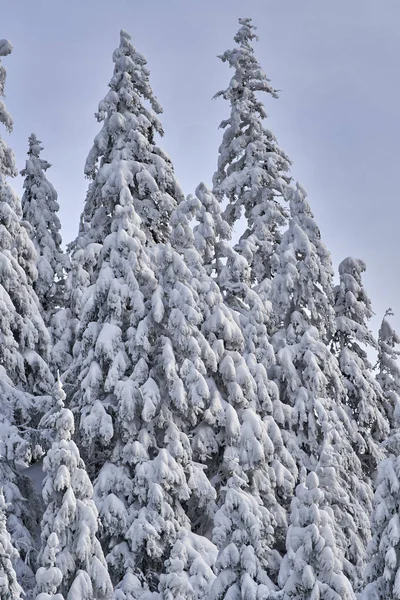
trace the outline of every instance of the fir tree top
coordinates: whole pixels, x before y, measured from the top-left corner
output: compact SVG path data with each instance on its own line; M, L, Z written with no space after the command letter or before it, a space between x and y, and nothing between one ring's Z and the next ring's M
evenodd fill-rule
M374 377L367 352L368 348L377 349L377 343L372 333L368 327L368 321L373 314L371 304L362 282L362 273L366 270L365 262L348 256L339 266L340 285L335 288L336 301L335 305L337 329L334 340L334 348L338 355L339 364L347 390L347 400L357 422L359 430L366 442L367 448L362 459L364 467L368 475L372 476L377 465L383 457L380 443L387 438L389 431L389 420L388 407L383 396L382 389Z
M227 198L228 204L224 215L231 225L240 219L243 207L247 221L247 228L240 241L241 248L252 267L253 278L259 282L270 277L276 265L273 256L280 237L279 229L285 222L285 212L278 200L289 179L287 175L289 160L280 148L273 133L264 127L264 120L267 115L262 102L258 99L257 92L266 92L276 98L278 93L271 85L256 58L251 42L256 39L255 28L250 19L239 19L240 28L234 39L237 45L234 49L227 51L219 57L235 71L228 88L217 93L216 97L221 96L230 102L231 112L230 117L222 122L220 127L225 130L219 150L218 168L213 177L214 193L220 201Z
M85 174L92 179L99 173L89 191L81 225L81 233L86 230L89 223L95 215L107 221L106 215L112 214L115 201L113 190L118 190L120 181L125 180L129 187L135 209L142 220L144 226L156 240L164 239L168 232L170 215L178 199L182 197L182 193L176 180L170 158L154 143L155 132L163 136L163 129L157 116L162 110L151 88L145 58L131 45L130 36L124 31L120 32L120 45L113 53L114 73L109 85L110 90L100 103L96 116L98 121L103 122L103 127L95 139L85 165ZM96 203L96 186L109 179L107 198L103 197L104 205ZM152 109L146 107L149 103Z
M45 173L51 165L48 161L42 159L40 155L43 148L35 134L30 134L29 141L28 157L25 167L20 173L24 178L24 193L22 200L23 219L31 226L30 235L37 253L37 261L38 277L34 284L34 289L38 296L46 323L48 323L53 313L62 302L63 284L65 276L65 271L68 267L68 260L61 248L60 221L57 214L59 207L57 200L57 193L53 186L48 180Z

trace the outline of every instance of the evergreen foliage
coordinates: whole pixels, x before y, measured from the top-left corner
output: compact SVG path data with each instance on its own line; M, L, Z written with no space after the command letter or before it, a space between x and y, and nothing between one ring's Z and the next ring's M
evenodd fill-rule
M329 254L320 239L319 230L314 221L303 190L299 186L289 194L290 213L289 226L283 237L279 250L280 265L273 283L273 297L283 328L276 333L273 340L277 351L277 363L276 376L279 382L281 400L291 408L284 434L287 446L297 461L298 466L317 472L327 501L335 513L337 543L346 558L344 568L354 586L360 585L365 557L365 548L369 538L369 513L371 505L371 492L368 482L364 482L360 461L352 446L363 442L355 424L348 413L346 405L347 398L338 363L324 341L331 336L334 326L334 316L332 304L332 272Z
M61 225L57 214L59 207L56 190L47 179L46 172L51 165L40 156L42 149L41 143L34 134L30 134L28 156L25 168L20 172L24 179L24 193L22 199L22 217L30 226L30 236L34 244L37 255L36 263L38 275L33 287L38 297L45 321L47 326L56 310L65 304L63 285L66 271L69 265L68 259L61 248Z
M0 362L0 422L1 438L0 463L1 483L6 503L7 527L18 553L14 558L16 572L21 584L29 590L32 582L36 550L34 536L40 515L30 480L25 475L25 470L32 458L41 453L37 444L41 441L37 427L41 414L47 409L49 400L48 394L54 381L48 366L50 351L50 336L41 317L39 303L32 286L37 276L35 250L25 226L21 221L22 213L20 200L8 183L7 177L17 175L13 153L0 138ZM12 120L4 104L0 99L0 122L11 132ZM3 39L0 43L0 57L8 55L13 46ZM4 95L6 71L0 63L0 97Z
M245 563L238 561L235 567L236 577L233 581L229 575L232 565L225 562L226 547L233 548L250 556L261 550L258 571L253 573L255 586L262 584L265 589L276 589L266 571L273 575L277 573L280 557L274 547L285 528L285 514L275 497L279 493L286 495L295 482L289 467L296 468L284 448L278 427L271 414L272 406L268 393L268 379L254 355L251 359L245 350L245 340L240 328L240 315L225 304L216 282L208 274L210 265L215 264L215 255L219 252L215 235L218 230L219 207L211 193L201 184L196 191L196 198L188 197L173 214L172 240L192 270L192 280L197 287L203 316L202 330L214 352L216 365L209 373L208 383L211 400L195 426L192 446L200 461L208 464L207 472L218 493L218 510L214 519L213 538L220 552L217 564L217 578L213 584L211 595L224 597L240 589L242 578L247 576ZM246 533L246 527L252 518L254 531L257 526L266 534L264 539L261 533L257 541ZM203 266L200 253L206 248L207 265ZM254 517L242 517L242 510L248 510ZM197 222L192 233L189 224L194 217ZM237 504L238 516L233 520L232 512ZM242 542L238 537L242 530ZM264 419L260 418L260 412L264 414Z
M83 600L110 600L112 596L112 587L101 546L96 536L98 529L98 513L93 500L93 490L78 449L72 438L74 431L74 420L72 412L64 406L65 395L58 380L54 390L54 409L46 416L45 425L55 427L55 440L44 458L43 467L46 474L43 485L43 498L45 509L41 524L41 537L42 545L38 559L40 565L36 573L38 600L49 598L72 600L79 597Z
M335 290L335 305L337 329L333 347L334 351L337 355L341 372L344 378L347 391L348 404L356 421L365 446L363 450L362 459L363 466L366 476L372 477L377 464L385 457L379 444L386 439L389 433L389 416L386 410L386 405L381 387L374 377L367 353L368 348L378 348L374 336L368 328L368 321L373 315L371 304L362 283L362 275L366 267L363 261L348 256L339 266L340 283Z
M31 134L29 141L28 157L25 167L20 173L24 178L24 193L22 199L22 218L28 226L29 235L35 247L36 255L37 278L33 283L33 287L38 297L42 316L51 336L53 345L50 362L55 372L59 371L64 372L71 361L73 333L75 325L69 305L69 292L66 288L66 278L70 268L69 256L61 248L62 240L60 231L61 226L58 214L59 207L57 193L53 186L47 179L46 172L52 165L41 157L42 146L35 134Z
M256 93L265 92L276 98L278 93L272 87L255 56L252 41L256 39L255 27L249 18L239 19L240 28L234 38L237 45L220 56L221 60L234 69L234 74L227 88L217 93L216 97L220 96L229 101L231 110L229 118L222 121L220 126L224 131L223 140L219 149L218 168L213 177L214 193L220 201L228 200L224 215L230 225L236 224L244 211L245 221L245 231L240 238L239 249L250 265L250 281L259 285L259 290L268 298L269 282L276 269L276 249L280 242L281 228L286 222L286 214L280 200L289 180L287 173L289 168L289 160L280 148L274 134L263 126L266 115L265 108Z
M343 566L336 546L332 511L324 505L324 495L319 486L318 476L310 471L305 482L300 482L297 487L296 495L291 504L290 525L287 537L287 554L282 565L280 575L280 583L282 590L277 597L283 600L312 600L320 598L326 600L355 600L355 595L350 582L343 573Z
M330 340L335 330L335 314L333 308L333 272L330 254L326 247L321 240L321 235L307 200L305 191L297 184L296 190L287 187L286 197L289 203L290 213L288 229L284 235L278 251L279 265L273 281L272 298L273 306L278 322L287 328L293 311L299 312L310 325L316 327L322 340L326 343Z
M378 337L378 365L379 371L376 379L379 383L383 392L386 401L385 406L392 432L397 424L397 415L400 415L399 395L400 383L400 368L397 361L400 354L400 350L398 346L400 343L400 337L389 322L388 317L393 316L393 311L389 308L385 314L380 327Z
M4 496L2 490L0 490L0 597L5 600L21 600L23 591L17 580L16 573L14 569L13 563L18 554L17 549L13 546L10 534L7 530L5 508L6 508Z
M193 195L183 196L171 160L157 144L164 131L159 119L162 109L152 90L145 58L134 48L125 30L113 55L114 73L95 117L102 126L86 159L85 172L90 181L76 239L62 251L57 193L46 177L50 164L41 157L42 145L34 134L30 135L22 203L7 181L17 174L13 152L0 137L0 598L6 600L264 600L356 600L400 599L400 419L399 336L388 321L392 310L385 312L377 343L367 324L374 312L362 283L363 261L347 257L339 266L339 284L334 288L331 259L302 188L291 186L288 159L265 124L266 113L259 92L278 97L254 55L253 43L257 38L251 19L241 17L234 47L219 56L234 72L227 88L216 94L229 102L230 114L220 125L224 131L212 191L202 182ZM3 102L6 72L0 61L0 122L10 133L14 123ZM0 59L12 51L11 43L0 39ZM376 377L368 358L372 350L379 354ZM233 227L243 231L236 246L231 243ZM51 370L61 372L68 399L59 380L55 383ZM37 473L44 447L44 481Z
M73 362L65 378L72 388L72 402L80 414L80 438L86 446L89 472L95 483L96 498L103 524L102 539L113 578L121 598L136 598L138 588L156 590L173 545L181 536L190 540L190 522L185 512L185 505L194 494L198 507L211 502L214 492L200 465L194 462L186 430L209 393L205 379L205 353L211 351L197 327L201 319L190 271L166 239L172 210L182 195L169 159L154 143L154 134L163 132L155 113L145 108L144 102L149 101L157 113L161 110L150 88L144 58L133 48L126 33L122 31L120 46L114 53L115 68L110 91L100 105L98 117L105 122L87 161L86 172L94 177L90 186L72 259L72 278L76 283L73 304L80 320ZM100 166L96 167L96 161L101 156Z
M379 380L391 411L391 435L384 443L386 454L385 458L379 463L377 471L376 486L371 523L373 536L368 549L369 563L366 572L366 579L368 583L362 595L362 600L379 600L389 598L400 598L399 572L400 528L399 518L400 514L400 437L399 433L400 417L400 390L399 367L396 361L399 351L396 347L400 342L400 338L389 322L388 317L393 315L392 311L388 309L380 327L378 342L379 348Z

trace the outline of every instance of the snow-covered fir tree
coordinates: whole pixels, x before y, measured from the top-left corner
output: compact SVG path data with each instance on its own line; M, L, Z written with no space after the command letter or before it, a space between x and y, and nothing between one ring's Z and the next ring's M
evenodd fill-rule
M327 502L334 510L337 543L345 558L344 568L354 587L359 587L364 564L366 545L369 539L369 515L372 493L362 471L361 464L354 447L364 448L364 443L346 407L346 393L337 361L324 341L331 335L334 325L334 314L332 308L332 272L329 254L320 239L320 234L301 187L289 192L290 213L289 226L282 239L279 249L279 264L272 288L272 296L283 327L273 336L277 359L275 376L279 384L281 401L289 407L288 418L283 429L285 444L297 461L298 466L318 473Z
M285 405L280 402L276 387L270 377L275 364L275 356L268 335L275 327L270 298L271 279L275 273L277 262L276 252L281 238L281 228L286 224L286 211L280 203L288 183L289 160L280 149L274 136L264 125L266 114L264 107L257 95L261 90L276 97L276 92L271 86L255 57L252 42L256 38L255 29L250 19L240 19L240 28L235 37L236 47L224 53L220 58L235 70L227 89L216 94L228 100L231 108L230 117L221 123L224 133L219 152L218 168L213 179L213 192L222 205L227 205L223 215L229 225L236 225L244 212L245 231L235 248L222 239L217 245L218 284L223 294L225 302L238 317L244 340L243 356L256 385L259 405L254 409L264 423L268 422L272 425L270 437L276 437L275 451L278 456L271 462L275 466L270 471L272 478L266 489L272 486L278 499L280 526L274 528L280 543L275 539L278 548L282 549L286 526L282 520L282 516L293 492L296 467L280 435L280 430L287 418Z
M95 495L103 525L102 539L118 599L129 600L157 590L160 578L164 575L162 585L172 591L173 572L186 551L188 564L207 553L192 528L185 508L193 496L198 508L211 506L214 492L201 466L193 460L187 430L209 393L204 376L213 353L198 329L202 317L188 267L167 241L171 211L183 197L169 159L155 143L154 135L163 131L155 113L161 110L151 90L145 59L133 47L126 32L121 32L120 46L113 54L115 66L109 93L100 104L98 117L104 124L86 163L86 173L94 178L87 195L78 238L73 245L71 280L75 283L72 305L80 319L72 365L65 377L73 406L79 414L79 436L90 474L95 481ZM184 539L180 552L177 544ZM149 102L154 111L145 107ZM211 542L204 540L206 549Z
M24 178L24 193L22 199L22 211L23 221L30 225L28 230L36 251L36 264L38 275L32 286L38 297L42 315L51 335L53 344L51 363L55 373L59 369L62 373L68 366L71 360L73 334L75 323L68 305L69 292L66 288L66 277L70 267L68 254L62 250L61 226L58 214L59 208L57 192L47 178L46 172L51 166L49 162L41 158L42 144L34 133L29 138L28 156L25 167L20 173Z
M37 393L49 390L52 380L45 361L48 357L50 349L50 338L39 312L39 301L31 288L37 278L36 259L34 247L21 219L22 215L20 200L10 186L6 178L17 174L12 152L1 139L0 146L0 248L1 269L2 273L0 291L2 302L0 360L11 380L31 393ZM10 131L12 127L12 119L1 101L0 108L0 120ZM0 95L4 95L5 69L1 65L0 76ZM8 54L12 48L4 40L1 47L2 55Z
M224 131L223 139L219 149L218 168L213 177L214 193L221 202L227 202L225 217L231 225L235 224L244 212L245 220L245 230L240 239L238 249L247 260L250 266L250 279L264 299L268 299L270 280L276 269L276 250L281 234L280 230L286 221L285 211L280 201L289 180L288 174L289 160L280 148L273 133L265 128L264 121L266 114L265 108L258 96L258 92L266 92L276 98L278 93L272 87L255 56L252 41L257 38L251 19L239 19L240 27L234 38L237 45L231 50L225 52L219 57L235 71L228 88L215 94L229 101L231 110L229 118L223 120L220 126Z
M120 46L114 52L113 59L115 66L114 75L109 84L110 90L106 96L100 103L96 116L98 121L103 123L103 127L95 139L85 165L85 174L95 179L89 195L94 196L94 191L101 182L97 181L100 158L103 175L111 176L110 168L104 168L116 159L120 161L120 171L115 173L109 184L118 185L118 177L126 178L126 182L132 191L131 198L135 210L145 227L157 241L166 239L169 229L169 218L176 201L182 197L182 193L176 180L170 159L155 143L154 135L163 135L163 128L156 114L162 113L162 108L154 95L149 82L149 72L146 66L146 59L130 44L130 35L121 30ZM95 237L97 239L102 230L101 225L109 224L110 215L106 204L101 212L94 202L92 208L99 219ZM85 232L88 214L83 213L80 233ZM145 106L149 103L152 110ZM123 169L124 163L128 170Z
M398 359L400 355L400 337L394 329L388 318L393 316L393 311L389 308L385 314L380 327L378 337L378 365L379 371L376 378L379 383L384 394L386 412L392 430L395 426L395 414L400 414L399 397L398 392L400 388L400 367L398 363Z
M364 261L349 257L342 261L339 267L340 282L335 291L335 304L337 331L333 343L333 351L337 355L341 372L343 376L347 390L347 402L357 423L359 431L364 441L364 448L361 458L366 476L371 478L377 465L383 457L383 453L379 444L388 437L389 430L389 416L386 409L386 404L381 387L373 375L372 368L367 353L369 348L377 349L377 342L368 327L368 321L373 315L371 304L362 283L362 275L366 267Z
M5 510L6 506L3 492L0 488L0 597L5 600L20 600L23 596L23 591L17 580L17 578L13 563L18 555L18 553L12 542L11 537L7 529L7 520Z
M245 340L240 324L241 315L226 304L213 276L213 271L219 272L219 247L227 231L227 223L221 219L220 206L210 191L202 184L196 189L196 197L188 197L172 214L172 242L192 271L192 283L198 294L203 319L201 330L214 351L217 365L208 372L208 384L211 394L205 411L200 411L197 423L193 430L192 445L196 457L208 466L207 472L218 492L217 507L212 536L219 550L217 565L217 576L210 593L213 598L228 598L231 594L251 588L271 591L276 588L271 578L276 578L280 557L276 549L279 544L279 536L286 534L286 516L276 496L287 496L293 486L295 465L283 445L279 428L273 418L269 384L263 365L247 352ZM236 557L234 567L227 559L233 551ZM197 223L191 231L192 218ZM247 532L251 523L253 536Z
M17 175L12 151L0 137L0 299L1 305L0 328L0 427L1 431L0 466L0 481L6 501L8 518L7 526L19 554L15 559L15 566L20 582L28 593L31 588L35 555L34 533L37 527L38 509L31 483L24 472L32 457L37 441L37 425L41 415L47 408L50 399L48 395L54 380L47 364L50 354L50 338L40 313L39 302L32 287L37 275L35 250L26 228L21 220L22 213L20 200L8 183L7 177ZM8 130L12 130L12 120L4 104L0 100L0 121ZM13 46L3 39L0 43L0 57L8 55ZM0 96L4 95L6 71L0 63Z
M37 255L37 265L38 276L33 285L42 309L45 322L49 324L52 316L57 309L65 303L63 286L66 272L69 263L68 258L61 248L62 241L60 232L61 226L57 213L59 209L56 190L46 177L46 171L51 167L50 163L40 157L43 146L34 134L30 134L29 141L28 157L25 167L22 171L24 192L22 199L22 207L23 219L31 225L30 236L34 244Z
M310 472L305 481L299 483L291 505L290 524L287 536L287 553L282 564L279 579L281 590L276 597L282 600L355 600L356 597L350 582L344 574L342 561L335 540L334 516L331 509L325 505L324 493L319 487L319 481L315 472Z
M65 395L59 380L54 389L54 407L46 417L44 424L55 429L55 440L44 458L43 465L45 476L43 487L43 498L45 509L41 524L41 536L42 546L38 557L39 567L36 573L36 600L58 599L73 600L111 600L113 591L102 549L97 537L98 527L98 512L93 500L93 488L78 449L72 438L74 431L74 418L72 412L64 406Z
M396 346L400 343L400 339L387 318L393 314L389 309L385 315L380 329L378 342L379 346L379 379L386 399L391 410L391 435L383 444L386 456L378 466L376 478L376 486L371 523L373 536L368 549L369 563L366 572L366 578L367 584L362 595L362 600L381 600L389 598L400 599L400 524L399 520L400 510L400 436L399 432L400 420L400 371L396 359L399 353Z

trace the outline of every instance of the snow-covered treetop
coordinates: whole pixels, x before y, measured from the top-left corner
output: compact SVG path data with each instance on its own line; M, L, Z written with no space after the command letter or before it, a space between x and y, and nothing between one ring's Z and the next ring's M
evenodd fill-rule
M68 267L68 260L61 248L62 241L60 232L61 226L57 213L59 209L59 205L57 201L57 193L52 184L47 180L45 172L52 165L40 157L42 146L35 134L31 134L29 141L28 157L25 167L20 173L24 178L24 193L22 200L23 219L31 225L30 235L37 253L37 261L38 277L34 284L34 289L38 296L47 324L58 305L62 303L62 284L65 277L65 271Z
M365 263L361 260L349 257L344 260L339 266L340 285L335 288L335 305L337 330L333 342L333 348L337 354L341 371L344 377L348 398L348 403L358 424L359 430L366 442L368 449L362 459L367 474L371 476L378 463L383 457L381 442L386 439L389 433L389 411L381 387L373 375L367 352L368 347L377 348L377 342L368 327L368 321L373 314L370 301L363 286L362 275L366 268Z
M214 193L220 201L229 200L224 215L231 225L240 219L243 207L247 221L247 229L241 238L241 247L252 267L254 279L261 281L270 276L274 268L272 256L280 236L279 229L285 222L285 211L277 200L288 181L289 160L279 147L275 137L263 124L266 113L263 105L256 95L261 91L276 97L277 93L272 87L255 56L251 42L256 39L255 28L250 19L239 19L240 28L234 39L238 45L220 56L221 60L234 69L234 74L228 87L217 94L230 102L231 110L230 117L222 122L220 127L225 130L219 150L218 168L213 177Z
M338 335L339 339L344 343L351 337L360 342L365 344L369 344L376 348L376 342L372 334L366 326L366 321L370 319L373 315L370 300L367 295L362 283L362 274L366 269L366 265L362 260L351 257L347 257L339 264L339 271L340 283L335 289L335 306ZM362 356L366 353L356 344L353 344L352 349Z
M85 167L85 174L93 180L98 172L97 185L103 184L108 180L108 188L103 207L94 204L96 181L89 191L82 223L87 223L97 210L103 210L106 214L111 212L110 199L114 200L114 192L119 188L118 181L127 180L136 212L141 217L143 224L157 240L164 238L168 230L169 218L177 200L183 196L176 179L170 159L154 142L155 132L163 136L163 129L157 116L162 110L151 88L145 58L131 45L130 36L124 31L120 32L120 45L113 53L114 73L109 85L110 90L100 103L96 117L103 125L88 156Z
M21 222L22 213L20 200L8 183L6 178L17 174L13 153L0 138L0 297L2 305L0 335L0 362L15 385L32 393L41 393L48 390L48 385L52 383L52 377L45 362L48 358L50 338L39 312L38 300L31 287L37 276L35 251L26 228ZM0 121L10 130L12 126L12 120L4 105L0 99ZM11 53L11 44L3 39L0 43L0 57ZM6 73L4 68L0 63L0 96L4 94L4 88Z
M377 379L389 404L387 409L390 415L390 420L391 428L398 427L400 423L400 367L398 363L398 359L400 352L398 345L400 344L400 337L389 322L388 317L393 316L393 311L389 308L385 314L380 327L378 338L378 363L379 371Z
M0 172L4 175L15 176L17 173L15 165L15 159L13 153L9 147L8 148L0 137ZM0 121L6 128L11 133L13 125L13 120L1 98L4 96L4 92L6 77L6 71L0 60ZM12 52L12 45L8 40L0 40L0 56L6 56Z

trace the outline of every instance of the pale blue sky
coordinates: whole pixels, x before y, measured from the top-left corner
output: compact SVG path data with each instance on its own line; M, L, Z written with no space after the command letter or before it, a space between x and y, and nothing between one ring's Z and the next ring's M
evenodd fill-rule
M389 304L397 314L395 322L400 326L400 311L398 271L399 249L398 173L399 169L400 109L400 4L398 0L337 0L333 2L317 0L202 0L108 0L0 0L1 36L12 40L14 53L4 59L8 74L6 102L16 124L11 138L1 132L14 149L20 169L24 164L28 135L34 131L46 147L43 156L54 165L47 175L59 192L64 240L68 242L75 236L87 185L83 175L84 161L99 127L93 115L112 75L112 51L118 44L120 27L131 33L134 45L147 57L153 88L165 110L162 119L166 133L162 145L170 155L185 193L192 192L200 180L210 183L222 134L217 125L228 113L227 102L210 98L230 80L230 70L215 57L231 46L239 15L253 17L260 39L256 47L257 56L274 86L281 90L279 101L266 97L268 124L293 162L292 172L306 190L324 240L332 253L335 265L350 254L366 260L368 270L364 281L379 319Z

